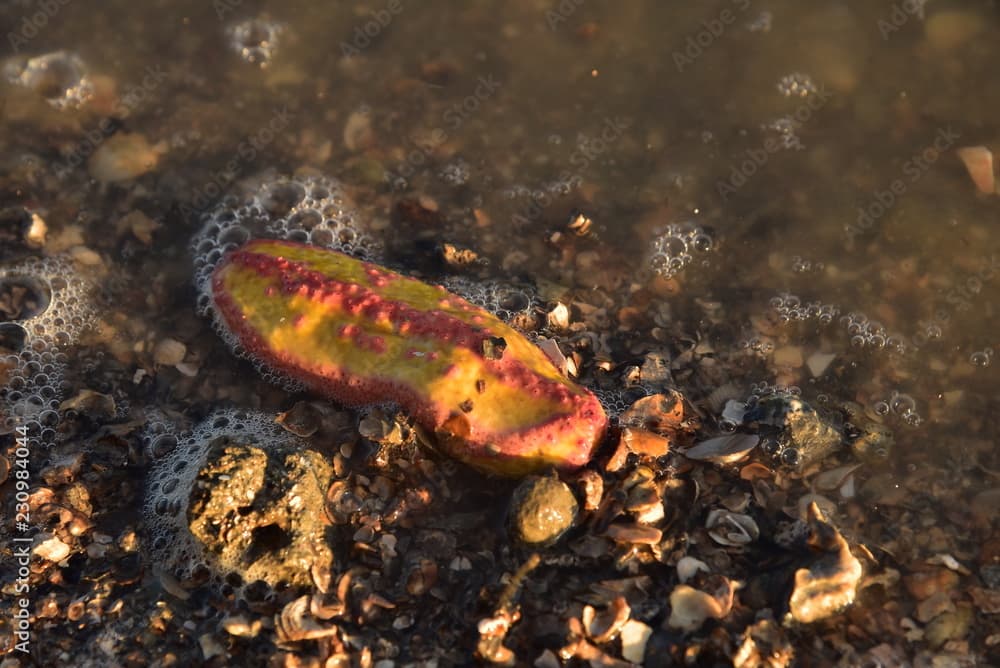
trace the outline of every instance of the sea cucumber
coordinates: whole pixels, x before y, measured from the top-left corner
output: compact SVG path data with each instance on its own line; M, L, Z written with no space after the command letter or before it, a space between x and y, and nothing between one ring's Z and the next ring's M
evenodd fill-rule
M605 430L608 418L594 394L561 375L544 353L521 334L486 311L443 289L341 253L289 241L255 240L228 254L212 275L212 298L222 325L251 358L346 406L356 406L385 402L395 402L429 432L449 455L483 471L509 476L519 476L553 467L570 470L588 463Z

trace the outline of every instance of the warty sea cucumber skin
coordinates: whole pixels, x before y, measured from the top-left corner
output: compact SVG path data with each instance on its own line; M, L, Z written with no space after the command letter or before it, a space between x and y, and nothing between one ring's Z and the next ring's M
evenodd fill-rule
M574 469L588 463L607 426L607 417L594 394L563 377L540 349L492 314L443 289L337 252L288 241L256 240L227 255L212 276L213 301L224 326L252 358L345 405L356 406L391 401L400 405L425 429L435 434L441 446L452 456L484 471L516 477L551 467Z

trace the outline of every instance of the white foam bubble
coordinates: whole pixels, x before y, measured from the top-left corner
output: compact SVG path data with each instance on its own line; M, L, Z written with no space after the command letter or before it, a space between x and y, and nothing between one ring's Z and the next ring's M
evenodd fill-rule
M77 108L94 95L94 86L87 72L86 66L78 55L64 50L60 50L33 57L15 57L5 63L3 69L4 77L11 83L25 87L44 97L49 104L58 109Z
M267 67L274 57L283 33L287 30L286 26L262 16L255 18L246 19L229 26L226 30L230 46L243 59L249 63L258 65L262 68Z
M441 282L442 287L471 303L493 314L505 322L520 329L524 319L532 320L543 304L540 298L530 287L509 285L496 281L476 281L461 277L448 277Z
M298 241L342 252L362 260L375 261L381 259L382 247L359 226L357 213L349 206L341 184L334 179L319 176L267 179L244 186L245 193L228 197L215 209L203 216L201 229L193 238L191 246L194 257L198 312L204 316L211 312L211 275L225 255L250 240L263 238Z
M58 408L63 391L64 378L67 367L67 357L60 350L77 341L82 332L94 322L95 314L89 296L93 285L76 271L71 260L64 257L32 258L13 266L0 269L0 285L13 284L27 288L37 294L36 307L12 321L3 324L4 338L9 342L17 340L20 350L0 360L7 368L8 382L0 391L0 411L15 416L23 422ZM45 441L37 430L29 430L32 445Z
M671 224L654 237L649 262L653 271L666 278L672 277L693 262L695 256L712 251L716 245L715 239L703 228L692 222Z

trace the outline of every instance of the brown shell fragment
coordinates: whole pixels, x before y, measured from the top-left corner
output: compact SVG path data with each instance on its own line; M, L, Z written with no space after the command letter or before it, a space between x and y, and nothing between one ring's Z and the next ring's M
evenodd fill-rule
M972 180L981 194L993 194L996 190L993 154L986 146L964 146L955 151L965 166Z
M620 417L620 421L623 426L640 428L669 437L685 428L685 401L683 395L679 392L671 390L667 392L643 397L632 404Z
M599 612L592 606L588 605L584 607L581 619L587 635L590 639L599 644L607 642L618 636L624 626L630 617L631 610L624 596L617 596L604 611Z
M606 530L605 535L615 541L622 543L649 544L648 545L658 544L662 539L662 531L654 527L635 524L611 524Z
M292 643L307 640L322 638L334 635L340 630L336 626L320 624L310 613L311 596L304 595L287 604L279 614L275 615L275 625L278 639L280 643Z
M771 619L763 619L745 628L740 640L740 645L733 657L733 664L735 668L784 668L789 665L794 657L794 651L781 626Z
M628 452L653 457L660 457L669 453L671 443L669 438L644 429L626 427L622 432L621 438L627 448Z
M853 555L845 539L834 527L825 521L818 506L813 502L808 509L809 538L808 545L821 553L807 568L798 569L795 573L793 590L789 603L791 616L799 623L811 623L830 616L854 601L857 587L862 575L862 565Z

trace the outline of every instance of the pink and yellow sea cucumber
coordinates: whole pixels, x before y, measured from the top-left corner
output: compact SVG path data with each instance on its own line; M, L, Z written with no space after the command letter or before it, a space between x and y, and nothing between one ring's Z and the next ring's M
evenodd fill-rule
M593 393L563 377L540 349L492 314L443 289L334 251L287 241L255 240L229 254L212 274L212 299L224 325L251 357L343 405L354 406L392 401L412 416L451 456L479 469L508 476L522 475L552 467L571 470L588 463L606 428L607 416Z

